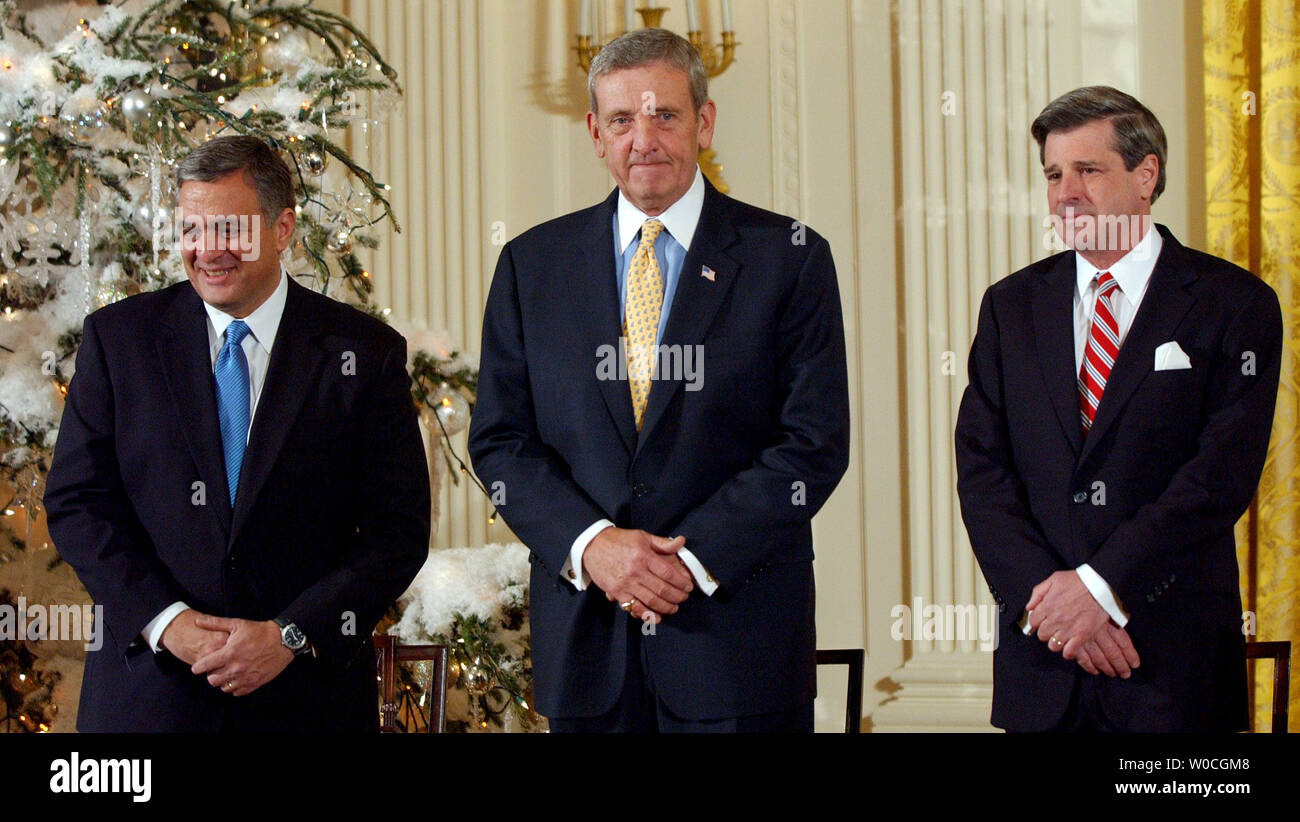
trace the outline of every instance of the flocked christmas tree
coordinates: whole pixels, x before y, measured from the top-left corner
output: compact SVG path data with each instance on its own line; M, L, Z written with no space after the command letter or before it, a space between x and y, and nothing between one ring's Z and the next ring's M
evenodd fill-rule
M112 3L0 0L0 465L14 495L4 513L23 522L0 547L0 605L14 609L11 588L80 590L71 572L47 544L29 546L84 317L97 308L136 292L163 287L185 278L171 224L175 165L193 145L218 134L252 134L277 147L294 173L299 216L296 240L284 266L298 281L376 314L369 274L355 255L356 246L375 247L379 229L401 231L386 196L389 186L373 178L343 146L371 139L382 112L402 93L395 74L363 32L343 17L301 0L122 0ZM12 630L0 633L0 730L44 730L54 722L59 676L80 666L43 665ZM422 352L412 339L412 394L449 457L447 435L464 426L473 402L474 370L449 346Z

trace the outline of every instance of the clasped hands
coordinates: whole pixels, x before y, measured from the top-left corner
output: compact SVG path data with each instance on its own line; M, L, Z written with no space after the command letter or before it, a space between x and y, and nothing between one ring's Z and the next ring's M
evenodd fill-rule
M1094 675L1101 673L1111 677L1129 678L1131 670L1139 666L1140 659L1126 631L1114 623L1086 587L1075 571L1057 571L1034 587L1026 607L1028 628L1053 651L1061 653L1065 659L1076 661L1087 672Z
M606 528L594 537L582 554L582 566L597 587L604 591L607 599L619 603L631 616L657 625L664 617L677 611L680 603L686 600L694 586L690 573L676 553L685 545L685 537L668 538L656 536L641 530L623 529L611 526Z
M189 666L195 675L206 675L209 684L233 696L247 695L278 676L294 658L293 652L283 645L279 626L274 621L253 621L212 616L188 608L170 622L160 638L160 645Z

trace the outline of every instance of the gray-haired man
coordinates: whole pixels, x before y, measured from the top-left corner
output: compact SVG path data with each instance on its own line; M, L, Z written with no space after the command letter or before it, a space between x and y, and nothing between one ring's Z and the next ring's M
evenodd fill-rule
M726 197L706 182L695 164L712 137L715 114L699 56L685 40L665 30L643 30L620 37L602 49L590 68L589 136L618 186L602 204L548 222L511 241L502 251L485 312L478 402L469 437L476 470L485 482L506 485L501 514L532 552L531 621L537 708L557 731L811 731L815 654L811 518L833 490L848 462L848 408L842 320L833 264L827 242L801 224Z

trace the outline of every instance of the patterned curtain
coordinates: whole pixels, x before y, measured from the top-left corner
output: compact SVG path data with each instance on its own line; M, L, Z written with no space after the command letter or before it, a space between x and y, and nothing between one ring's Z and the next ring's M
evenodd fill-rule
M1269 283L1280 296L1284 325L1284 346L1277 406L1269 452L1255 501L1236 529L1245 608L1255 614L1256 640L1291 640L1293 658L1300 654L1300 418L1300 300L1298 256L1300 252L1300 0L1204 0L1202 7L1206 134L1206 195L1208 251L1249 269ZM1252 683L1254 730L1268 730L1272 695L1270 663L1255 662ZM1293 674L1290 698L1290 730L1300 728L1300 689Z

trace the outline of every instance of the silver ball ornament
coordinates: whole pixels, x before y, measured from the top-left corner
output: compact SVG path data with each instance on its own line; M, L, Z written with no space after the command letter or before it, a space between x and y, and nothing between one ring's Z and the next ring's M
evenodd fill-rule
M152 100L143 90L133 90L122 97L121 104L121 110L124 116L129 122L136 123L141 122L147 118Z
M317 176L323 174L327 166L328 160L325 153L315 149L312 149L305 152L302 156L302 164L305 170L312 175Z
M141 202L135 209L133 215L137 224L143 230L152 231L153 210L148 202Z
M489 692L491 685L491 675L481 666L476 664L471 666L464 671L463 680L466 691L472 695L481 697Z
M430 396L429 401L434 407L434 411L446 432L450 437L464 430L469 425L470 413L468 402L465 397L444 382Z

